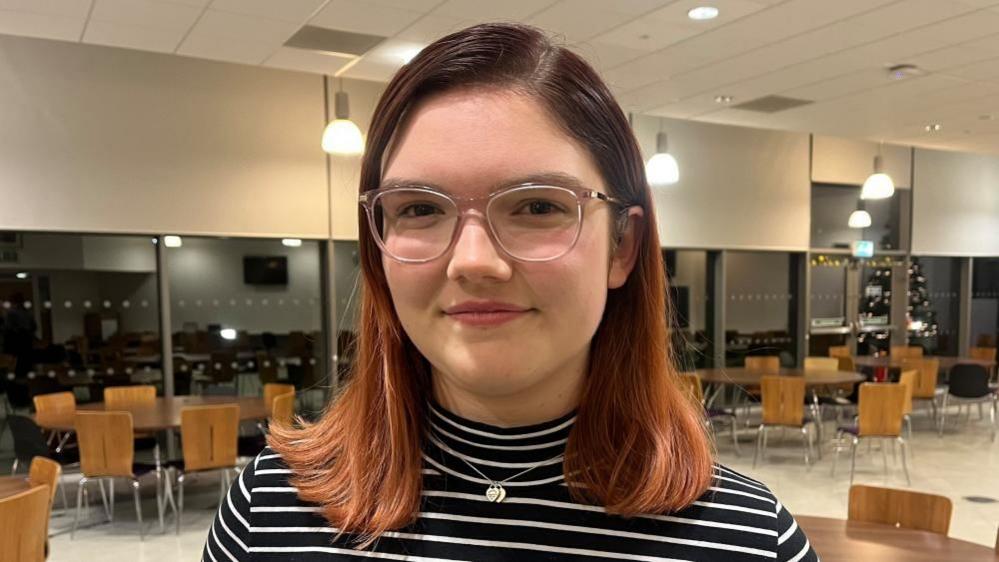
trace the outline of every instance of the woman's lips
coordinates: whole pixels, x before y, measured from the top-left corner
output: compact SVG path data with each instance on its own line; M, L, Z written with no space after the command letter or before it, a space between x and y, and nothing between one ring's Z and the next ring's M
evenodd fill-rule
M464 325L476 327L492 327L501 325L514 320L528 314L531 310L525 310L521 311L486 311L460 312L447 314L448 317Z

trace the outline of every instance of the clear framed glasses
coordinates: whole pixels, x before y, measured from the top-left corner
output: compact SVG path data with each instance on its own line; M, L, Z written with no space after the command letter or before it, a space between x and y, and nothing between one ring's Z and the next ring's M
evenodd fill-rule
M621 201L598 191L540 184L524 184L501 189L483 197L459 198L433 188L420 186L386 187L368 191L359 197L359 203L365 208L371 232L382 251L394 260L405 263L424 263L442 256L452 248L464 219L472 210L481 208L484 200L484 216L493 239L502 251L515 260L530 262L541 262L555 260L565 255L575 246L582 228L583 206L591 199L603 200L620 208L625 207Z

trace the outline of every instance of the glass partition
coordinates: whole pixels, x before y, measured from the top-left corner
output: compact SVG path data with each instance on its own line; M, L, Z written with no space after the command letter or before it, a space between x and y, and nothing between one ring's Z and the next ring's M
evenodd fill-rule
M970 342L972 346L985 347L996 347L999 342L999 258L974 258L972 262L973 275L972 286L971 327L971 335Z
M725 318L726 364L730 366L742 366L747 355L772 355L780 357L781 366L790 367L796 365L795 338L793 327L794 308L791 254L779 252L757 252L731 251L725 253L725 283L727 300Z
M953 356L958 354L958 342L960 279L960 259L943 257L914 257L910 260L907 315L907 329L908 345L922 347L926 355L944 355Z
M670 320L670 327L677 361L681 370L690 370L710 366L713 349L712 341L708 329L708 302L711 291L708 280L708 252L695 250L666 250L664 254L668 277L669 296L672 306L673 316Z

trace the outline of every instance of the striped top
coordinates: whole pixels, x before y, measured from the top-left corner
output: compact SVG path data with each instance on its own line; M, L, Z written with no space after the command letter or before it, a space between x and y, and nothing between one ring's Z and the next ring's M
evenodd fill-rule
M341 535L319 514L317 506L303 502L288 482L290 471L279 456L267 448L246 466L217 513L202 558L211 561L282 561L355 560L363 557L418 561L586 561L627 560L657 562L693 561L762 562L809 562L818 560L800 527L764 484L716 464L712 487L689 508L667 515L646 515L628 518L607 514L603 508L577 503L570 496L562 474L562 454L575 418L574 414L537 425L515 428L501 428L464 419L432 404L429 433L424 450L423 489L418 518L408 526L384 534L364 552L352 548L351 534ZM489 485L468 463L496 482L515 476L503 485L507 497L501 502L490 502L484 494Z

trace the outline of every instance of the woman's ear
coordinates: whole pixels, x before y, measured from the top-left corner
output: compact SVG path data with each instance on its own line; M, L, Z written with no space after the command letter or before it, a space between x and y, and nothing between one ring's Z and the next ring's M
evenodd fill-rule
M638 206L632 206L622 212L622 216L618 219L624 227L617 231L619 236L616 243L612 247L611 261L608 276L608 289L614 289L621 287L626 281L634 266L637 259L639 246L639 232L644 220L644 210Z

